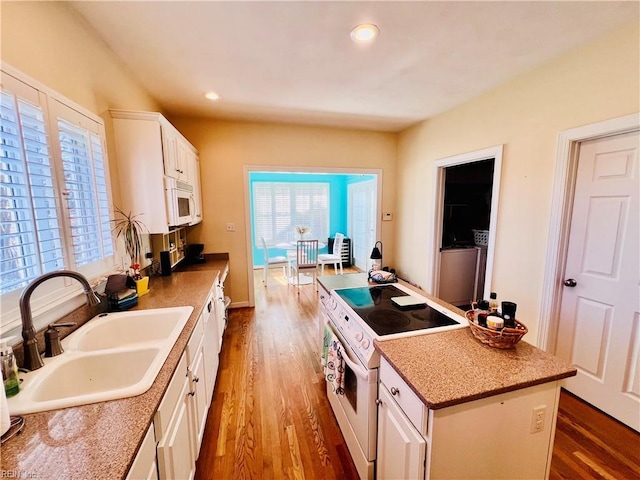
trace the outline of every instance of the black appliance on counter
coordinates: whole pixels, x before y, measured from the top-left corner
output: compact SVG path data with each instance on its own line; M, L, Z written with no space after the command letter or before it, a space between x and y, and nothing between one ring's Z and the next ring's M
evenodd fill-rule
M198 264L205 263L205 257L203 253L204 248L204 244L187 244L185 252L185 262L189 264Z

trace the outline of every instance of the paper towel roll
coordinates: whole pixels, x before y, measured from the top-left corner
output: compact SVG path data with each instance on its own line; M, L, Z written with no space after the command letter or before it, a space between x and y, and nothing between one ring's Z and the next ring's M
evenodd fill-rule
M0 396L0 431L3 436L10 427L10 417L4 388L4 384L0 388L1 391Z

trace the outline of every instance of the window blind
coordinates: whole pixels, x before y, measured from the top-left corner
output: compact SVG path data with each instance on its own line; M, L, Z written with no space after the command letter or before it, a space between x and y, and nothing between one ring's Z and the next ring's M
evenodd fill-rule
M253 202L254 242L256 246L260 246L259 239L264 236L266 243L272 245L282 242L297 240L295 226L305 226L309 228L308 238L328 239L329 221L329 184L320 182L303 182L299 183L277 182L253 182L252 190Z

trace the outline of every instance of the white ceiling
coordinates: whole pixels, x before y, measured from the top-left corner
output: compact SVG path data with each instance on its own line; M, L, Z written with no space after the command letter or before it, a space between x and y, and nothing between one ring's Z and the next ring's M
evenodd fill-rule
M397 131L460 104L579 45L599 37L619 25L639 17L639 2L580 2L390 1L386 2L352 1L253 1L88 1L70 3L124 62L169 114L240 120L269 121ZM375 23L381 29L378 39L368 46L351 42L349 32L358 23ZM223 97L215 103L203 98L203 92L213 89Z

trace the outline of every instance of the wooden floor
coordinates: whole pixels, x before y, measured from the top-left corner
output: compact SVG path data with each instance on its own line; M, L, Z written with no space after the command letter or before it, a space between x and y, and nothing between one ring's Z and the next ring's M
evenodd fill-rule
M314 286L303 286L298 296L296 287L288 286L275 270L270 272L269 288L263 286L261 269L254 274L256 308L231 310L228 327L225 333L217 382L196 471L196 479L356 479L356 471L325 396L323 376L319 364L319 346L317 324L317 298ZM567 393L562 392L550 478L555 479L640 479L640 435Z

